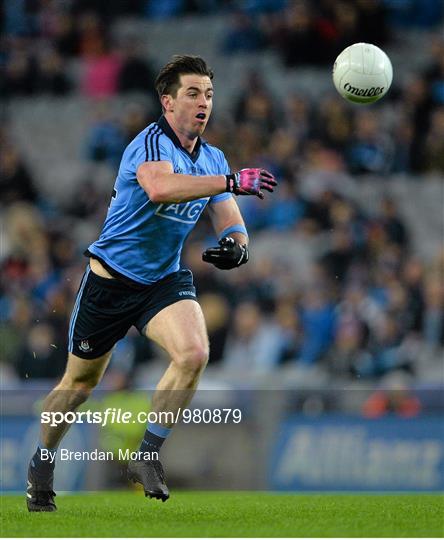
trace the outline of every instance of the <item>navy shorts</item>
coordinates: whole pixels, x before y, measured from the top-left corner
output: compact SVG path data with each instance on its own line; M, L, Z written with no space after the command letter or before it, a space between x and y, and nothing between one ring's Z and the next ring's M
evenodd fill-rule
M134 288L117 279L108 279L93 273L88 265L81 282L71 317L69 329L69 339L68 350L75 355L85 359L95 359L111 350L117 341L123 338L131 327L135 326L141 333L148 322L159 312L164 308L178 301L186 299L196 300L196 292L191 271L186 269L173 273L153 284L139 289Z

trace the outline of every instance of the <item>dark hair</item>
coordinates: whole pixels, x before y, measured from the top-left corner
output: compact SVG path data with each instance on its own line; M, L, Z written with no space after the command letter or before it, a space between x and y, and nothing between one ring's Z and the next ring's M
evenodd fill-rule
M206 76L213 80L213 72L202 58L198 56L184 55L174 55L171 61L166 64L160 71L155 82L155 87L158 93L160 99L162 95L170 94L175 98L180 85L180 76L186 74L196 74Z

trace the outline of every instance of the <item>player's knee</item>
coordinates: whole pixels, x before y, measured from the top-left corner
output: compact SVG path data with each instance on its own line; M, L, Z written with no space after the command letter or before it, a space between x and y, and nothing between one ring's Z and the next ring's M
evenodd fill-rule
M77 377L65 374L59 386L60 389L66 391L71 392L76 395L77 399L75 400L81 402L86 401L93 390L99 381L94 378L90 378L86 380L78 378Z
M189 346L173 357L173 360L181 370L194 374L200 373L205 367L208 361L209 353L208 346L201 344L194 344Z

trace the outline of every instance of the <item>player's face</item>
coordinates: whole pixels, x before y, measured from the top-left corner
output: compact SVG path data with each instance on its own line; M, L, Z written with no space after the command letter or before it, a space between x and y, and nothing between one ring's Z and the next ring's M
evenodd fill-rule
M181 84L178 90L175 98L172 98L170 111L173 116L175 126L183 133L192 138L201 135L204 131L212 111L213 99L213 87L209 77L195 74L187 74L180 77Z

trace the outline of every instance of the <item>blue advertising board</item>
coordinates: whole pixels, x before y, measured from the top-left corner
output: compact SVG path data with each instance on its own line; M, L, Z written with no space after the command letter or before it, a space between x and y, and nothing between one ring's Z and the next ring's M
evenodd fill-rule
M0 420L1 424L0 435L0 491L25 491L26 487L27 469L30 459L35 450L39 437L40 422L36 417L29 415L3 415ZM86 478L86 463L82 461L63 462L63 467L59 466L55 481L55 489L59 491L69 491L83 489ZM85 450L90 446L91 430L84 425L73 425L66 437L66 446L75 451ZM58 456L56 463L60 461Z
M444 418L427 416L410 419L389 416L375 420L339 415L324 415L317 418L300 416L289 417L282 425L271 460L269 483L271 490L299 490L436 491L444 490Z

